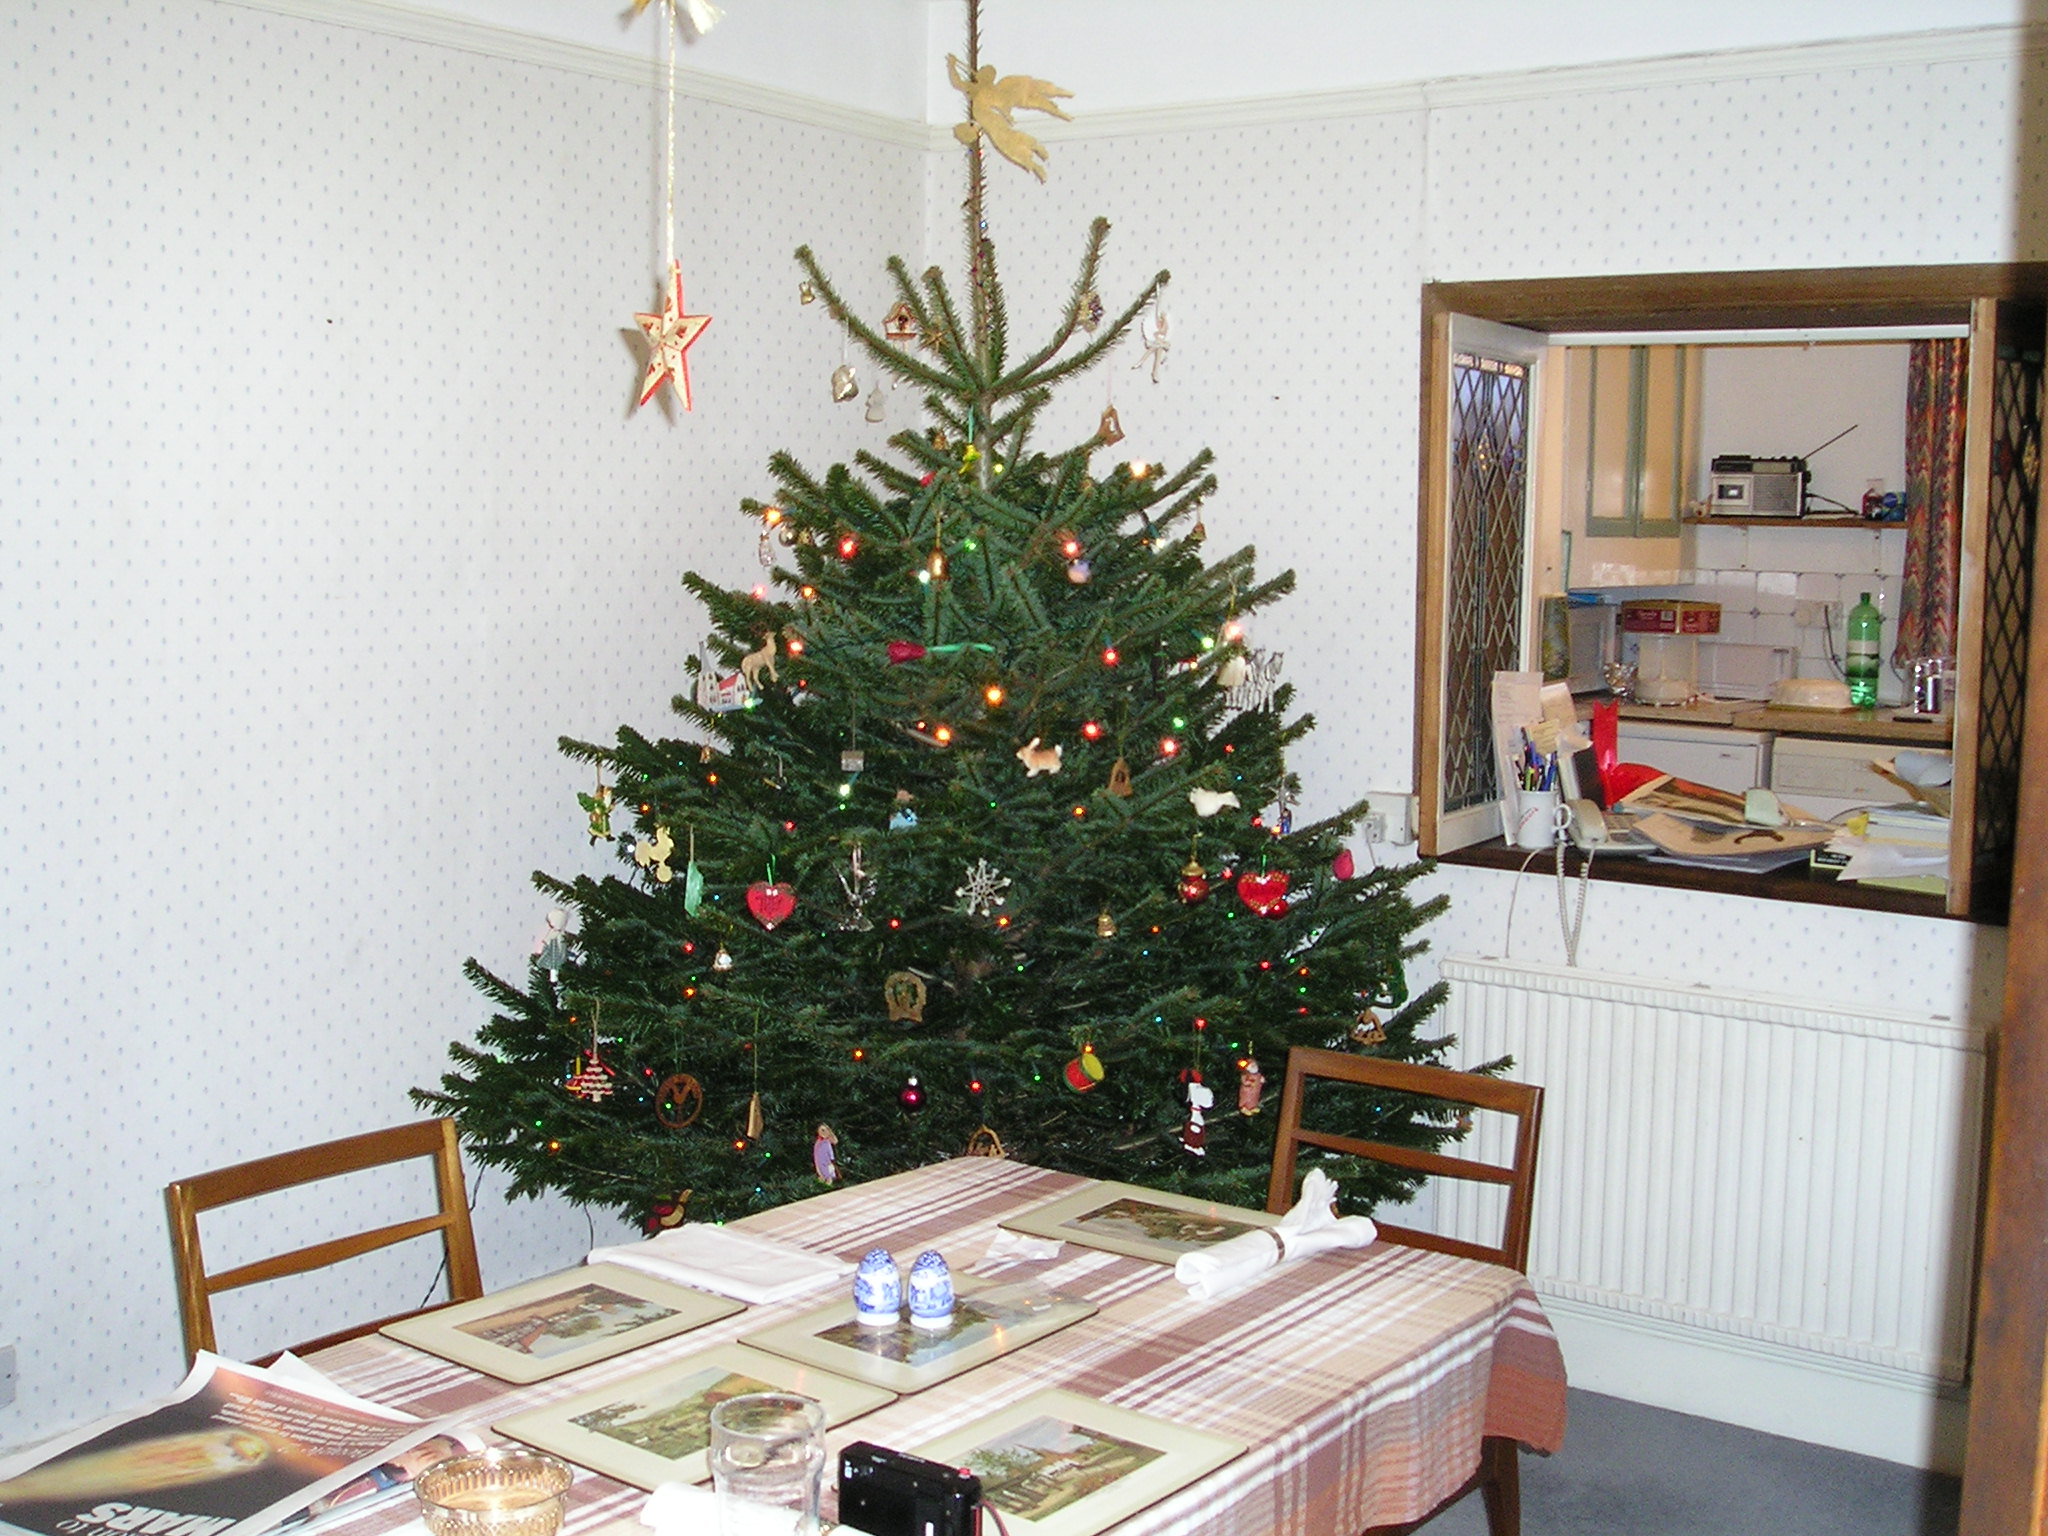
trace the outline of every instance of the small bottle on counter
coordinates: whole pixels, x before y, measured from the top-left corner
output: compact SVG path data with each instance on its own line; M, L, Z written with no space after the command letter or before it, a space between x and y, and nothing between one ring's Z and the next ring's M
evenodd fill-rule
M1844 677L1848 687L1851 706L1860 709L1874 708L1878 702L1882 617L1868 592L1863 592L1859 601L1847 614Z

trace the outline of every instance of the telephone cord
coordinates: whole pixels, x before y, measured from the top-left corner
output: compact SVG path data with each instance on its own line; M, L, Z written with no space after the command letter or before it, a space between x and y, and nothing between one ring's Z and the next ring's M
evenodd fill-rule
M1565 866L1566 837L1561 827L1554 841L1560 927L1568 968L1575 968L1595 853L1593 845L1585 848L1575 913L1567 913L1567 893L1568 879Z

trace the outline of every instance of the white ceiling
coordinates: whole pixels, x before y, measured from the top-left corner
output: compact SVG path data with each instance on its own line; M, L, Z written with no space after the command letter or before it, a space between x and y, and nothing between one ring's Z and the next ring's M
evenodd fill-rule
M1359 88L1430 79L2022 23L2030 0L1556 0L1459 0L1433 5L1411 0L983 0L983 58L1004 72L1037 75L1072 90L1078 114ZM725 17L706 37L689 39L680 53L683 67L908 121L951 122L958 99L945 82L944 55L964 50L964 0L718 0ZM636 16L626 0L399 0L405 9L451 16L645 59L659 55L658 1Z

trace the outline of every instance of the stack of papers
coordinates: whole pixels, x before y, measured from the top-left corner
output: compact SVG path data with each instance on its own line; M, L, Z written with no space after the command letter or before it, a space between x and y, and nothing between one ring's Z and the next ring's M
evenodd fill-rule
M1950 819L1917 802L1860 811L1852 815L1816 858L1816 867L1835 867L1838 879L1859 881L1874 886L1944 895L1948 888Z
M1801 862L1830 839L1832 827L1802 816L1794 807L1784 806L1781 825L1760 826L1747 821L1745 795L1668 776L1646 785L1622 799L1621 809L1640 818L1633 827L1660 848L1659 861L1758 873Z

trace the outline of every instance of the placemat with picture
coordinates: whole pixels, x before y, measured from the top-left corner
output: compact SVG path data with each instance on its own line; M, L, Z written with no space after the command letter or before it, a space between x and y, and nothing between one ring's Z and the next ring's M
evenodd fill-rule
M836 1374L907 1395L1000 1357L1096 1313L1096 1303L1033 1282L968 1285L958 1291L950 1320L936 1328L918 1325L903 1312L892 1326L878 1327L859 1322L849 1297L772 1327L741 1336L744 1343Z
M738 1344L716 1347L595 1390L507 1418L493 1425L501 1433L590 1469L649 1490L667 1481L700 1482L708 1478L709 1419L712 1408L728 1398L755 1392L791 1392L820 1402L829 1427L895 1400L894 1391L836 1376L815 1367Z
M745 1309L741 1302L666 1282L622 1266L599 1264L582 1266L508 1288L484 1297L384 1326L382 1334L515 1385L536 1382L687 1331Z
M916 1449L916 1455L971 1470L980 1478L984 1503L1000 1511L1009 1536L1091 1536L1157 1502L1244 1453L1245 1443L1057 1389L1046 1389Z
M1003 1228L1167 1264L1175 1263L1183 1254L1201 1250L1256 1229L1271 1227L1281 1219L1279 1215L1112 1181L1097 1181L1082 1189L998 1222Z

